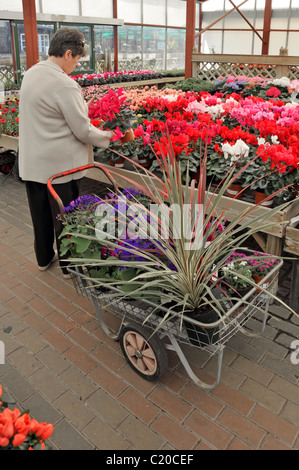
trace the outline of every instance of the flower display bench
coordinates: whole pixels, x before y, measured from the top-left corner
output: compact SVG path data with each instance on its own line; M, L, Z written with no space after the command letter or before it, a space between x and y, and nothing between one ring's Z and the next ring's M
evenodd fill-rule
M4 147L4 148L17 151L18 149L19 144L19 140L18 137L6 135L7 134L0 134L0 147Z

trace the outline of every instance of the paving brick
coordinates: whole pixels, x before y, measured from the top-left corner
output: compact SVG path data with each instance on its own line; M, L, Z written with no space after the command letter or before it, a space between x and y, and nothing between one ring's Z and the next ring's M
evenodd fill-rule
M16 336L17 340L27 348L31 353L36 354L45 347L47 343L38 335L33 331L29 328L27 328L21 332Z
M175 418L179 421L183 421L188 415L192 411L192 407L179 397L178 397L173 393L161 387L156 387L153 391L147 398L150 400L163 410Z
M239 439L237 438L235 438L228 447L227 450L234 450L238 451L243 450L252 450L252 447L251 447Z
M179 423L170 417L163 413L161 413L154 422L151 426L151 429L158 433L162 436L169 442L178 450L187 450L193 449L196 444L198 439L193 433L189 431L183 426Z
M107 391L111 396L117 397L127 386L118 376L111 373L105 367L99 366L87 375L88 377L100 386L102 389Z
M19 276L18 277L18 278L22 283L28 287L40 297L47 301L48 301L56 297L57 295L54 289L48 286L37 277L29 272L27 270L26 272Z
M142 421L148 424L153 421L158 414L159 414L160 410L157 406L153 404L146 398L131 388L128 388L120 395L118 399L122 405L132 412L134 415Z
M31 312L24 317L24 320L28 326L32 328L37 334L42 334L47 330L49 329L50 325L47 321L34 312Z
M297 405L289 401L288 401L285 406L280 415L288 421L294 424L299 430L299 405Z
M288 333L295 337L299 337L299 326L288 320L283 320L277 321L277 319L273 318L271 318L269 322L272 326L278 328L280 333L281 332Z
M28 263L28 259L24 256L25 255L20 253L17 251L13 251L15 252L10 255L10 259L18 264L18 265L23 266L27 263Z
M53 312L54 308L53 306L41 298L39 297L36 297L27 303L30 307L32 309L36 312L43 317L45 317L51 313Z
M67 388L65 384L60 381L55 375L46 368L44 368L39 370L32 375L31 374L30 380L34 387L52 403L56 399L65 392Z
M284 333L282 333L278 335L275 340L277 343L283 346L289 350L291 346L291 344L294 340L294 336L289 336L291 335Z
M276 376L274 376L268 388L279 394L283 397L299 405L298 385L293 384L283 378Z
M31 380L27 380L24 376L17 371L16 370L12 370L5 375L2 379L6 387L10 393L16 401L21 403L35 393L35 390L31 382Z
M26 287L27 286L21 285L17 285L19 286L14 287L13 291L15 295L15 296L19 298L25 302L29 302L30 301L36 297L36 294Z
M99 418L95 418L92 423L86 426L83 431L87 438L88 439L93 442L97 450L125 450L129 448L129 444L122 435L121 435L111 427Z
M267 351L271 354L281 359L285 358L288 352L288 350L283 346L282 346L274 341L264 337L260 336L261 337L255 338L251 341L251 345L255 346L262 349L263 351Z
M258 363L259 362L263 355L263 351L262 350L251 345L247 343L242 339L240 339L235 336L229 340L227 344L227 347L238 353L240 355L256 363Z
M52 348L50 347L46 347L40 352L38 356L40 361L53 372L57 376L69 367L70 367L70 365L68 361L56 351Z
M63 417L61 413L47 400L39 393L36 393L29 398L30 399L24 400L22 404L25 410L29 410L30 416L40 422L45 422L53 424L55 426Z
M27 351L24 347L21 347L8 355L9 360L14 364L17 370L29 378L31 374L42 367L42 364L35 358L33 354Z
M42 336L47 343L51 345L56 350L61 353L65 352L68 349L72 346L72 342L63 334L57 330L53 327L51 327L41 334L43 335Z
M3 286L0 290L0 302L3 303L8 301L14 297L14 295L12 291L8 289Z
M64 416L75 425L78 429L82 430L86 425L92 421L94 417L94 413L90 408L85 405L85 403L69 391L67 391L53 402L53 406L59 410L62 414ZM74 414L73 410L77 410Z
M93 355L96 359L97 357L94 353L94 349L96 348L98 344L98 340L93 336L80 328L77 327L73 329L68 333L68 336L72 341L76 343L86 351L89 352L93 350Z
M98 386L96 385L90 380L86 377L87 376L72 366L60 374L59 378L71 390L81 399L85 400L94 393L98 390Z
M285 442L290 445L294 442L298 432L298 428L281 417L276 415L263 407L259 405L254 410L250 417L252 421L253 421L277 438L279 438Z
M225 382L228 385L237 390L245 379L244 373L242 373L232 368L231 364L227 364L223 361L221 369L221 381ZM211 359L205 367L205 371L215 378L216 380L218 367L217 360L216 356L211 358ZM226 348L226 350L233 354L234 358L236 356L234 352Z
M198 387L192 384L188 384L185 388L180 395L184 400L194 406L195 408L200 410L205 413L212 418L216 418L225 406L212 396L203 391Z
M69 316L77 310L77 306L75 306L72 302L62 297L58 296L51 300L51 301L52 309L57 309L64 313L65 315Z
M261 365L268 369L268 370L272 370L275 374L279 375L289 381L297 384L298 374L298 366L292 364L290 360L290 356L288 356L283 360L279 360L265 353L265 356L261 362Z
M6 273L1 274L0 277L0 281L1 285L2 285L9 289L14 289L14 287L20 284L20 281L14 277L9 274L5 272Z
M47 316L47 321L48 321L59 330L64 333L68 333L69 332L73 329L75 328L75 323L70 320L63 314L57 311L54 311Z
M96 361L87 353L82 349L76 346L71 346L69 349L64 352L64 356L83 372L87 374L94 370L98 365L97 361Z
M185 378L181 377L180 375L173 371L168 368L164 374L159 379L159 383L163 384L163 385L171 391L178 394L184 387L186 383L186 382Z
M240 391L258 403L262 404L270 409L275 412L279 413L285 403L285 399L276 393L270 390L269 387L265 387L257 382L252 380L253 379L248 378L240 388Z
M255 449L258 449L262 442L266 434L266 432L248 419L244 417L230 409L226 408L218 419L217 422L229 430L238 437L250 445Z
M137 391L138 391L144 395L148 395L153 389L157 387L157 383L145 380L135 372L129 364L127 364L124 368L119 371L117 375L133 388Z
M266 386L270 381L273 377L274 373L272 371L268 371L265 367L261 367L261 366L239 355L231 366L243 372L244 376L247 376Z
M157 450L162 448L166 442L164 438L152 429L140 421L135 416L129 415L122 423L118 428L118 430L126 441L132 446L138 450Z
M117 371L126 365L126 360L122 354L119 347L117 352L110 350L112 349L103 344L99 344L92 352L92 356L105 365L111 370L113 371Z
M247 397L243 394L222 383L221 383L212 391L212 395L214 396L228 405L232 408L244 415L248 415L254 406L255 402Z
M293 449L289 446L283 443L272 435L268 435L265 441L262 445L260 450L264 450L277 451L279 450L284 451L289 451Z
M55 426L51 439L57 444L59 450L64 450L68 451L79 450L85 451L90 450L94 450L94 446L78 431L68 422L64 418L59 424Z
M16 350L20 348L20 344L11 333L5 333L5 330L2 330L2 327L0 330L0 340L3 342L4 346L4 355L5 363L6 361L7 363L9 354Z
M117 428L124 420L129 414L128 410L126 410L124 406L106 393L103 390L97 389L86 401L87 404L94 409L101 419L111 426Z
M210 450L214 450L213 447L209 445L203 441L201 441L195 448L194 450L199 451L205 450L203 451Z
M3 331L5 333L13 335L16 335L25 329L26 329L27 326L25 322L18 318L17 314L13 312L9 312L1 316L0 321L0 327Z
M233 437L232 433L216 423L212 420L201 413L195 410L186 421L185 426L193 431L200 438L205 440L217 450L225 450Z
M12 298L12 299L6 302L5 305L7 308L18 315L18 317L23 317L29 315L27 314L31 312L31 310L30 306L23 301L15 298Z
M269 306L269 312L271 315L271 317L269 318L273 318L273 323L274 321L277 325L278 323L278 322L272 315L273 315L285 320L289 319L291 315L291 313L288 309L282 308L282 306L281 305L271 304Z
M94 311L94 307L92 301L82 296L78 296L74 301L74 304L84 310L90 313L93 313Z
M65 283L61 284L58 284L55 288L56 293L61 296L64 297L70 301L74 303L78 298L79 296L76 291L73 285L74 284L68 285Z
M21 267L16 263L12 261L6 264L5 263L5 268L7 272L8 272L12 275L16 277L22 274L24 271L23 267Z

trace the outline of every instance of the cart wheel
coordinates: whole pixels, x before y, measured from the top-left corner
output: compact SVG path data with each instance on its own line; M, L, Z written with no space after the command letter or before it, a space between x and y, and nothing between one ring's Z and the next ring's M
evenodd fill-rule
M120 345L123 353L131 367L141 376L145 379L151 381L155 380L163 374L166 370L168 365L167 354L165 349L158 337L154 336L150 337L151 333L144 327L137 325L129 325L124 327L123 327L120 333Z

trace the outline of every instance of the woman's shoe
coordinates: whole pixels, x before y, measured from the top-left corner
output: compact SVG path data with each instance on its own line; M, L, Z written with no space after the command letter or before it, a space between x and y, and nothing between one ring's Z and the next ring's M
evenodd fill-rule
M54 255L52 259L48 265L44 266L38 266L38 269L41 271L45 271L49 268L51 264L57 260L58 260L58 254L57 250L54 250Z

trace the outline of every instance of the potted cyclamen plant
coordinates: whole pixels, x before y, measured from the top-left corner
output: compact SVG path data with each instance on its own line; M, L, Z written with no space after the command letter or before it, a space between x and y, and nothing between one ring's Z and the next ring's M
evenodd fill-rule
M136 117L126 101L126 97L123 93L123 88L119 88L115 93L111 88L108 93L101 97L95 102L89 104L89 115L90 119L101 119L103 122L103 130L112 130L116 133L112 140L120 140L124 143L134 139L134 133L132 128L134 119L136 121Z
M292 189L298 173L296 160L290 151L281 144L270 145L268 142L260 145L258 149L258 158L253 161L245 170L242 186L245 187L249 186L254 191L256 204L271 207L275 197L280 203L291 200L294 196Z

